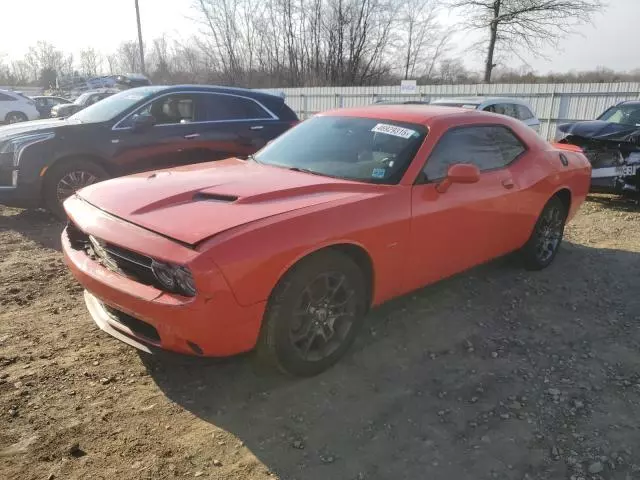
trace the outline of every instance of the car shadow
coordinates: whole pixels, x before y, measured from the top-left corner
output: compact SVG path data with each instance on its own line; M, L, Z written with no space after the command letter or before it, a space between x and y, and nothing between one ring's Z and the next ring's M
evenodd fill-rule
M535 443L538 434L566 436L561 422L525 421L524 410L538 411L548 386L568 373L551 358L580 352L581 345L607 345L603 331L609 328L603 317L617 322L616 309L626 309L623 313L640 317L640 304L624 279L640 278L640 253L592 248L565 242L553 266L539 272L525 272L504 258L389 302L371 312L353 348L335 367L313 378L294 378L263 372L251 354L221 362L201 359L177 359L139 354L154 381L169 399L206 422L212 430L233 434L254 457L282 479L512 478L565 478L564 463L551 461L548 445ZM523 411L509 413L507 405L526 392L529 399L516 407Z
M590 194L586 197L588 201L595 203L612 210L624 212L635 212L640 210L640 194L635 196L623 196L600 194Z
M43 247L60 251L61 247L60 237L65 224L58 220L49 213L43 210L26 210L3 207L0 211L0 231L12 230L33 241Z

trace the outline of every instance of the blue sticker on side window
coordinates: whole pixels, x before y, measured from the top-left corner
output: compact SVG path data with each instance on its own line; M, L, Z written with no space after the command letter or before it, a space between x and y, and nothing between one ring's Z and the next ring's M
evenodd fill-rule
M375 168L372 170L371 177L374 178L383 178L385 177L386 169L384 168Z

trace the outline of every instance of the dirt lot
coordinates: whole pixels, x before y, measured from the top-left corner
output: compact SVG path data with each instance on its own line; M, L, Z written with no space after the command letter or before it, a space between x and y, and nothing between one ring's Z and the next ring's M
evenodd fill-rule
M66 271L58 249L60 226L43 213L0 209L0 479L155 479L196 477L218 479L536 479L640 479L640 210L604 196L590 200L568 229L566 242L552 267L540 273L525 273L507 260L499 260L386 305L369 315L367 328L349 355L336 367L317 378L298 380L257 373L249 356L220 362L144 355L98 331L84 309L80 289Z

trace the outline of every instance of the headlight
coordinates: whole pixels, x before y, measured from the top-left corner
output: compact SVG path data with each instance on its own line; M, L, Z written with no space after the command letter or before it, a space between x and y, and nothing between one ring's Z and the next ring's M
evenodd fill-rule
M53 138L55 134L52 131L47 133L39 133L19 136L11 138L0 144L0 166L9 167L17 167L20 161L20 157L26 148L37 143L49 140Z
M151 267L156 280L168 291L178 293L187 296L196 296L196 291L195 284L191 273L189 269L183 266L179 266L153 260Z

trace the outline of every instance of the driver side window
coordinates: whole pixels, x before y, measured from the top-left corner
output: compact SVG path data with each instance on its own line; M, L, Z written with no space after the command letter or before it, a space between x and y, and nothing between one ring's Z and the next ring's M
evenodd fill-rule
M448 168L452 165L458 163L470 163L476 165L481 172L493 170L505 167L525 151L525 147L515 135L508 129L502 126L470 126L453 128L446 132L438 142L428 159L423 171L426 181L435 181L446 177Z
M163 96L142 107L128 117L121 123L120 127L131 127L134 118L139 115L152 115L156 120L156 125L167 125L189 123L197 120L198 109L197 106L197 94L189 94L177 93Z

